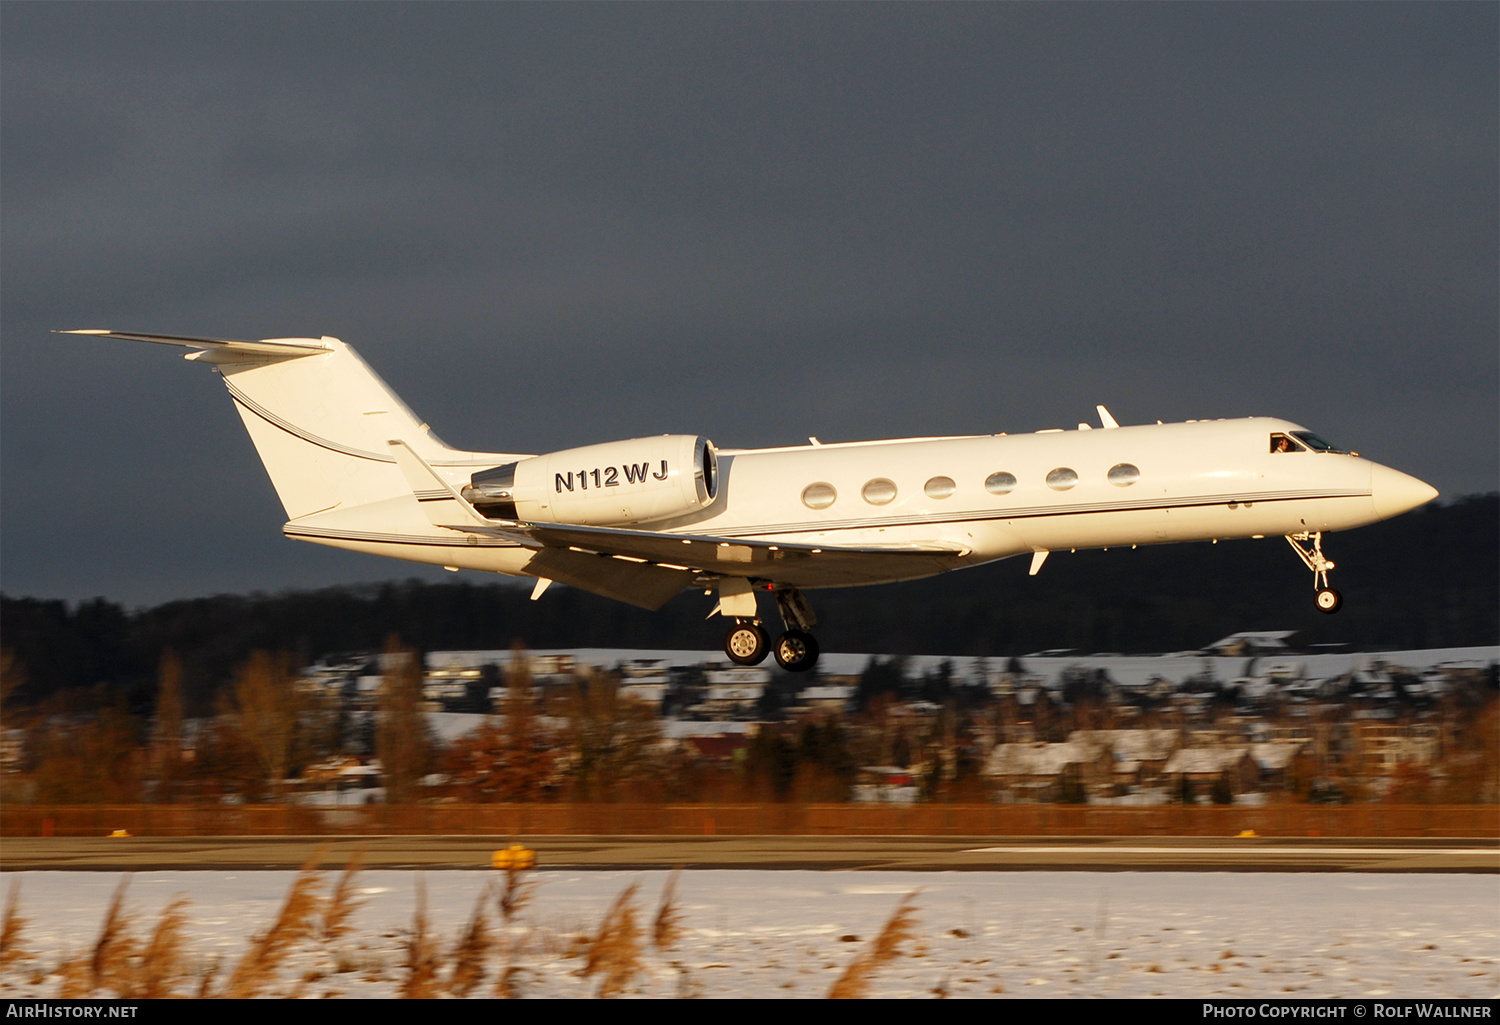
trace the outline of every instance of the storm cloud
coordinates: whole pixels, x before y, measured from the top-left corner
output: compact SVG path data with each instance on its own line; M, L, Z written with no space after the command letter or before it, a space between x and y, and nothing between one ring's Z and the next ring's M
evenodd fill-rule
M78 327L246 338L332 334L350 342L446 441L482 450L541 451L659 432L703 433L727 447L1074 426L1102 401L1122 423L1258 414L1282 416L1436 485L1447 497L1500 487L1498 7L1494 5L792 4L4 4L1 8L0 446L3 585L7 593L149 602L189 595L376 579L430 571L282 540L282 510L219 383L164 349L48 333Z

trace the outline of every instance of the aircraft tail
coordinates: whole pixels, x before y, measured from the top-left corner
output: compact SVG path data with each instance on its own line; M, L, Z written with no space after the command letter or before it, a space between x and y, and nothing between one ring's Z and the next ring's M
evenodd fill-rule
M184 358L210 364L220 373L291 520L338 507L353 507L412 493L391 452L389 439L401 439L433 467L488 465L505 457L455 451L436 438L349 345L333 337L273 339L249 342L91 330L69 332L175 345L196 349Z

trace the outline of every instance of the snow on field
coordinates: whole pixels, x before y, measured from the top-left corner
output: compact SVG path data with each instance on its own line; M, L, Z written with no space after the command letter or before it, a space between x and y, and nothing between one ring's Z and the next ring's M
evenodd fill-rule
M871 872L706 870L682 872L677 884L683 935L669 952L646 949L626 992L645 997L821 997L881 929L903 896L916 891L916 939L874 977L873 996L1244 997L1495 997L1500 994L1500 878L1494 875L1111 872ZM312 945L285 960L274 992L363 997L394 996L403 976L419 878L425 887L430 927L440 939L446 961L490 876L476 871L371 871L357 877L363 899L350 937L328 948ZM533 873L537 891L510 934L518 993L532 998L595 994L600 977L583 978L580 938L596 928L622 889L638 882L637 920L648 935L668 872L550 870ZM189 955L199 975L217 961L221 982L254 934L273 921L295 873L177 871L135 873L126 892L135 936L145 939L162 908L177 894L187 894ZM29 955L0 976L0 995L54 996L60 984L58 965L91 949L120 874L92 872L4 873L5 886L20 878L21 947ZM499 956L492 954L482 995L492 994Z

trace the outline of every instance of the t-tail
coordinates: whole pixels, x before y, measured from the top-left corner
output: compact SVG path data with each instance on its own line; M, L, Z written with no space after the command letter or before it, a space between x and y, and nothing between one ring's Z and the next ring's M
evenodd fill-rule
M434 468L464 467L455 478L467 482L471 469L518 458L510 454L461 452L446 445L429 430L349 345L334 337L240 341L94 330L59 332L174 345L192 349L185 359L210 365L221 375L291 521L337 508L351 508L411 495L411 488L392 454L389 440L400 439Z

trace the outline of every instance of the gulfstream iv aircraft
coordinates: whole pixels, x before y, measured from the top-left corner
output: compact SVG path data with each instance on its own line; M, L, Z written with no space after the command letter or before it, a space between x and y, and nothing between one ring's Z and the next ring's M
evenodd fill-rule
M718 449L702 436L668 435L611 442L540 455L459 451L438 440L346 343L331 337L242 341L86 330L66 332L181 346L221 375L287 512L286 537L378 555L537 579L533 599L555 581L654 611L687 586L718 593L716 612L730 620L724 651L738 664L758 664L769 650L787 671L809 670L819 656L807 590L914 579L1028 553L1034 575L1052 550L1284 535L1312 574L1318 609L1332 613L1342 600L1330 586L1321 535L1398 515L1436 498L1437 491L1413 477L1338 449L1297 424L1267 417L1122 427L1099 405L1100 429L861 442L750 450ZM773 600L785 628L772 645L759 612L762 591Z

